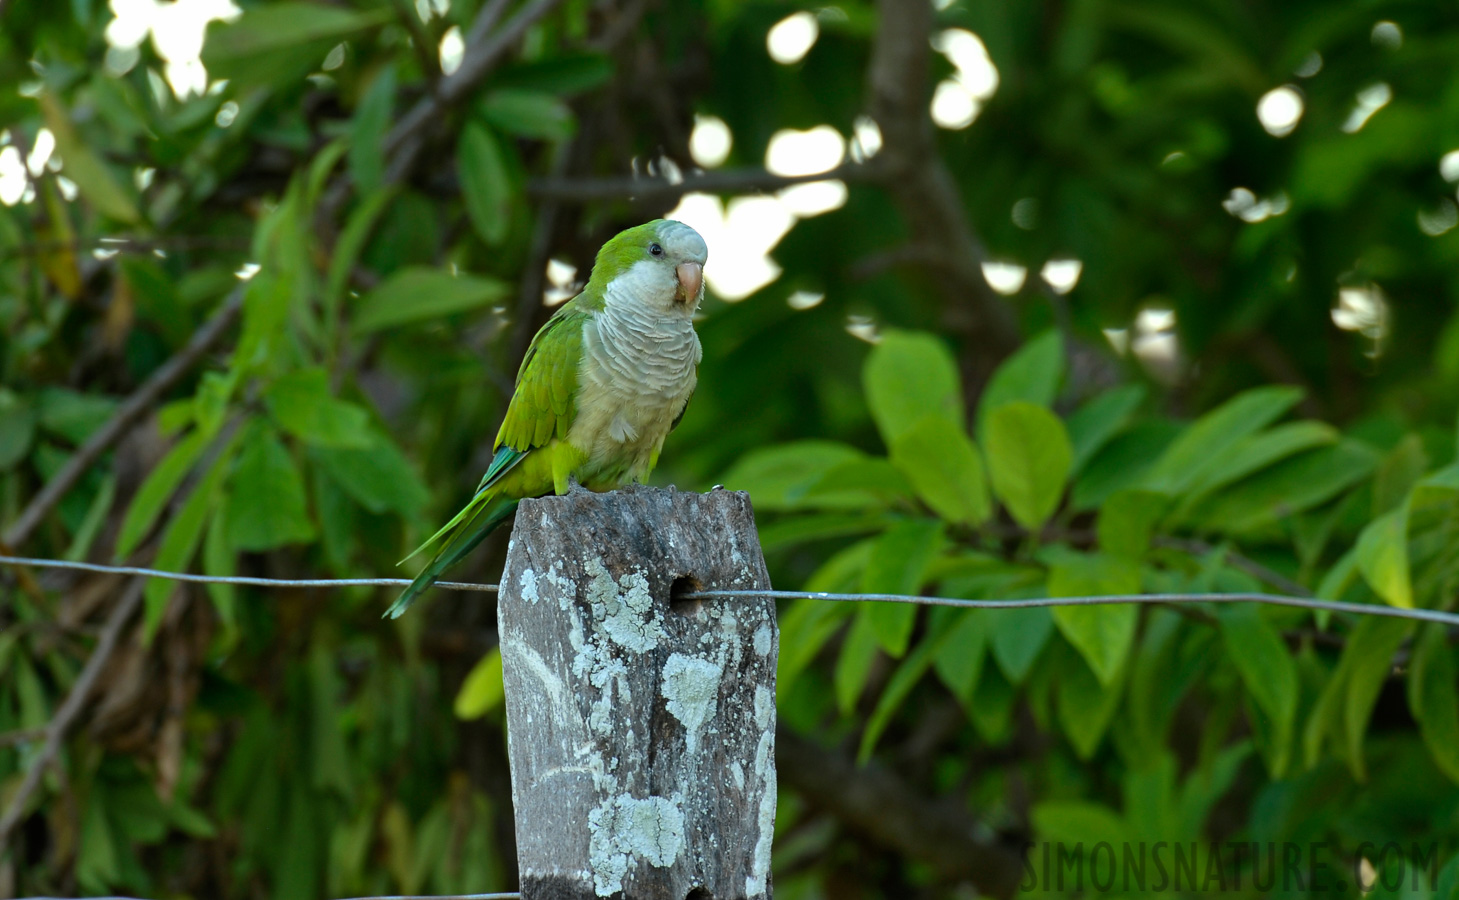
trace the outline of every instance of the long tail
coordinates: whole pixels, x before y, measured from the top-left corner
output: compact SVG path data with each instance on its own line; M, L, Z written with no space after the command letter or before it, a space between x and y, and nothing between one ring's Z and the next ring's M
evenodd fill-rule
M519 503L519 499L494 494L483 490L456 518L427 542L420 550L441 538L445 538L445 543L420 573L386 612L385 616L392 619L397 618L409 608L417 596L424 592L448 569L456 564L481 542L492 530L513 514Z

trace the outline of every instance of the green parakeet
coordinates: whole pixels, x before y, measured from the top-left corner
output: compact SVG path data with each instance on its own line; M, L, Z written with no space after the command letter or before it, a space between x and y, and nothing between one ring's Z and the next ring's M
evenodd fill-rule
M520 499L567 492L573 482L597 492L644 479L656 465L664 439L680 419L695 388L702 350L691 320L702 297L707 244L694 229L678 221L658 220L620 232L600 249L585 289L562 306L533 338L519 370L514 391L494 445L495 454L471 502L415 553L441 542L433 558L386 612L392 619L399 616L447 569L458 562L514 512Z

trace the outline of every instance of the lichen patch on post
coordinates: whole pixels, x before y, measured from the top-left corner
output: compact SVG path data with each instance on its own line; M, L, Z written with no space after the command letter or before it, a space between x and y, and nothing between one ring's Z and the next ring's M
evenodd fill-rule
M589 859L594 875L594 891L599 896L610 896L623 890L623 879L642 861L660 868L674 864L684 844L684 817L679 805L683 801L679 795L669 798L652 796L638 800L627 793L606 799L587 816L590 835Z
M685 727L688 753L694 754L698 752L699 731L705 722L714 716L723 670L721 666L705 659L674 653L666 661L662 674L662 693L667 702L667 708Z
M591 580L587 593L595 621L599 622L609 638L619 645L636 653L642 653L655 648L664 634L647 580L640 571L627 572L616 581L603 564L601 557L594 557L586 561L583 569Z
M522 570L519 577L520 587L520 596L528 602L535 603L539 601L539 594L536 574L530 567Z

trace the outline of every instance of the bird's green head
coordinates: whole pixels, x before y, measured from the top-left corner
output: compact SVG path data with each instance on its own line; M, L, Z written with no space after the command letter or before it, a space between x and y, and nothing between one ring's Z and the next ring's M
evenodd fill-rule
M678 221L659 219L625 230L606 242L598 253L587 290L610 304L622 303L648 307L649 311L662 314L693 315L703 295L703 270L708 251L705 241L693 228Z

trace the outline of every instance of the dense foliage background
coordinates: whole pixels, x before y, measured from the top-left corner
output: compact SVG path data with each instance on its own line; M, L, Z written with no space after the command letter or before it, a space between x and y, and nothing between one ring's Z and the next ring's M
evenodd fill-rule
M711 240L699 392L665 452L657 482L751 490L776 586L994 597L1247 589L1451 610L1459 599L1459 206L1459 7L1383 0L1142 0L743 2L736 0L350 0L335 2L0 0L0 513L6 553L283 577L378 576L470 496L527 341L609 235L677 207ZM1443 626L1251 606L1089 608L971 613L802 603L782 607L776 893L785 898L1008 896L1022 879L1025 842L1181 842L1206 878L1213 842L1292 842L1345 877L1362 861L1408 874L1399 893L1454 892L1459 824L1459 654ZM0 895L125 892L144 897L291 897L510 890L516 875L491 602L440 591L397 623L379 620L390 592L368 588L275 592L5 569L0 582ZM53 759L45 730L111 622L125 630ZM490 582L501 567L502 533L456 575ZM1261 892L1357 895L1336 877ZM834 165L837 185L786 189Z

